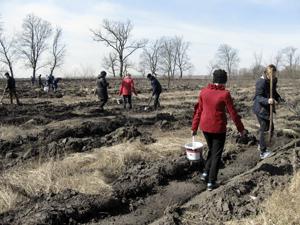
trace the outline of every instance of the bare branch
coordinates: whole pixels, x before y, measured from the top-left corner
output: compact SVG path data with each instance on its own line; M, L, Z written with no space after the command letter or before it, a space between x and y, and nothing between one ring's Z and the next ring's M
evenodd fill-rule
M229 77L231 76L234 69L234 68L238 66L239 60L238 51L230 46L226 44L221 44L223 45L220 45L217 51L217 58L220 65L221 66L223 66L227 71Z
M52 45L51 52L52 59L50 63L50 74L53 75L54 70L62 65L63 65L65 55L66 51L66 45L62 43L62 29L60 28L56 28L54 36Z
M130 36L133 26L130 20L125 21L127 22L121 22L111 21L104 19L103 23L101 28L97 30L91 30L95 41L103 42L109 47L110 47L117 53L119 62L119 74L122 78L125 62L129 56L133 54L136 50L142 48L146 45L147 41L146 40L134 41L130 41Z
M24 18L22 26L23 30L19 38L20 50L20 54L29 62L25 64L29 66L33 69L33 77L35 80L35 75L37 70L43 66L38 65L40 61L41 56L48 48L47 41L50 36L52 32L51 24L48 22L38 17L33 14L29 14Z
M11 76L14 77L13 65L15 57L16 57L16 49L15 45L16 43L14 39L12 39L9 41L7 41L3 33L3 31L4 30L0 29L0 61L6 65L9 68Z

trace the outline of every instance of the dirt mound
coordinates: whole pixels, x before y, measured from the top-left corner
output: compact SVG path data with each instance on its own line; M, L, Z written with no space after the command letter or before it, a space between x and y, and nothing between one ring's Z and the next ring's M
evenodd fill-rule
M255 215L259 213L260 205L262 201L272 194L275 188L283 188L289 181L292 177L295 165L294 157L297 151L291 151L292 145L289 144L276 150L279 152L274 156L259 163L252 169L233 178L212 192L203 192L181 207L178 207L160 220L156 221L153 225L164 224L193 224L198 223L206 225L219 224L223 224L223 222L234 219L240 219L251 215Z
M101 218L101 216L106 216L106 211L113 211L113 209L122 205L119 200L111 196L102 196L82 194L71 190L67 190L61 193L42 195L19 206L17 210L2 214L0 217L1 224L31 225L44 224L51 225L76 224L86 222L93 218Z
M200 224L219 224L223 221L255 214L258 212L258 207L262 200L271 194L274 188L284 186L292 176L295 161L292 147L300 143L299 139L277 149L276 155L257 164L258 159L253 159L253 155L257 154L255 148L251 150L242 150L236 159L220 171L222 186L212 192L205 191L205 184L198 180L199 164L192 164L183 156L174 160L169 158L149 163L142 162L128 168L125 173L113 183L113 195L105 197L84 195L72 191L68 191L58 194L43 195L33 199L21 205L16 210L0 215L0 221L4 224L111 224L148 224L161 217L163 217L153 224L190 224L186 221L202 222ZM191 197L191 201L187 202Z
M119 177L113 184L113 188L117 196L128 199L146 195L152 192L155 187L167 184L168 180L174 178L178 179L182 176L190 173L196 169L191 166L189 161L184 157L180 158L172 161L167 161L155 162L147 164L145 163L141 163L133 167L128 169L125 174Z
M74 191L68 190L58 194L48 194L39 196L21 205L15 210L2 214L0 217L1 224L75 224L87 222L93 219L102 220L100 218L131 211L135 204L139 204L142 202L132 202L131 198L135 199L139 196L150 194L153 188L159 185L166 184L169 178L179 177L191 169L189 162L184 157L168 162L162 162L150 164L139 164L128 170L128 172L119 178L113 185L114 195L105 197L94 195L87 195L78 193Z

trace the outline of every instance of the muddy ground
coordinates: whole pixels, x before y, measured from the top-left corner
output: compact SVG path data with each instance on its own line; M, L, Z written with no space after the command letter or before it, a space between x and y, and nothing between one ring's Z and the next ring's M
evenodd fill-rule
M206 191L206 186L200 179L199 174L203 166L203 162L191 162L186 159L182 146L190 140L190 129L193 110L193 105L197 100L199 88L206 84L208 80L192 80L186 79L173 81L171 89L166 88L166 81L162 81L165 89L161 97L161 107L158 111L144 110L150 95L149 83L144 80L136 80L139 96L133 99L134 108L130 111L117 104L117 88L118 80L111 80L110 100L104 112L99 111L99 102L93 94L94 81L90 80L67 80L62 83L58 92L47 94L35 87L30 87L27 81L20 81L18 85L22 106L9 105L7 97L0 107L1 128L0 143L0 171L2 175L23 166L29 166L37 162L43 163L51 159L62 160L73 154L91 153L94 149L111 148L123 143L140 143L141 148L158 144L162 141L162 136L170 135L170 141L183 140L175 149L168 149L167 145L162 147L161 151L168 150L159 157L132 161L117 175L110 175L109 170L105 172L105 180L112 190L110 195L84 193L76 190L66 189L59 192L46 191L30 195L22 186L9 184L11 189L23 198L16 205L0 214L0 224L123 224L222 224L226 221L258 214L260 203L276 189L285 187L298 167L299 145L300 118L299 113L299 81L282 80L278 88L288 104L278 105L275 120L276 130L272 148L276 153L266 160L260 161L255 138L258 126L251 109L254 80L231 81L230 89L236 105L246 127L250 132L249 140L238 140L238 134L233 124L229 122L222 169L219 174L220 187L211 192ZM203 139L201 135L197 138Z

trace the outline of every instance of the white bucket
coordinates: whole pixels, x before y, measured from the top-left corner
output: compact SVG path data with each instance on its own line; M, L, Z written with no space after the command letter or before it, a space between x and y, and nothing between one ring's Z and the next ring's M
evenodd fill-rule
M185 143L186 154L188 159L192 161L196 161L201 159L201 156L203 145L204 147L203 143L199 142L194 142L186 144Z
M49 91L49 87L47 86L44 87L44 92L48 92Z

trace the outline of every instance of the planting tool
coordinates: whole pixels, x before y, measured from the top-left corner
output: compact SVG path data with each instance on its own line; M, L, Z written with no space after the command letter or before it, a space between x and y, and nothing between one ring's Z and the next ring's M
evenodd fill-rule
M152 100L153 96L152 94L151 97L147 105L144 109L146 112L149 108L149 106Z

